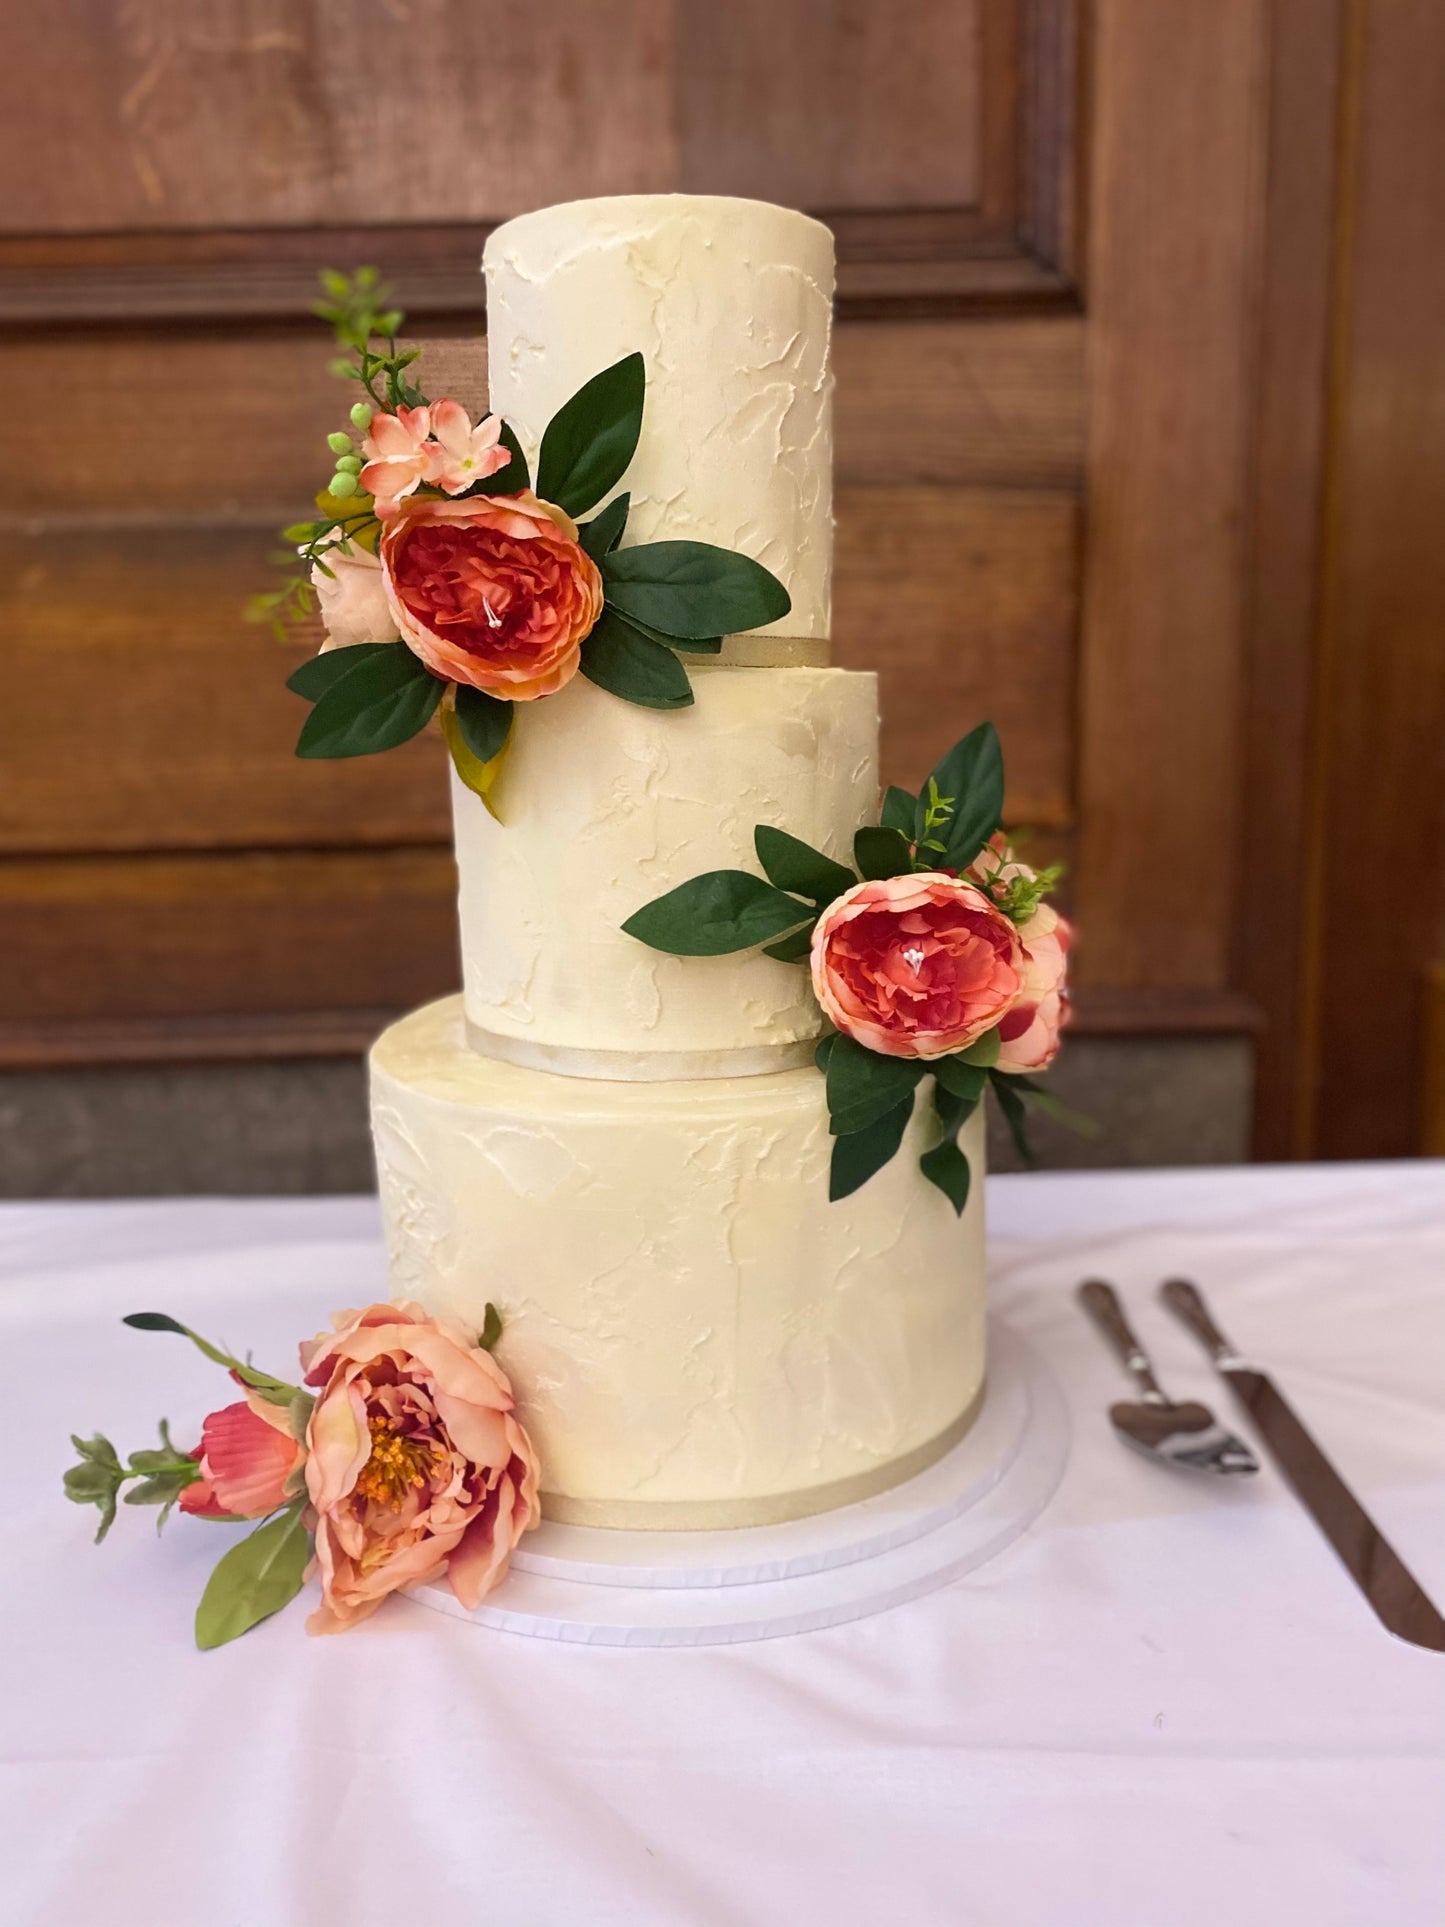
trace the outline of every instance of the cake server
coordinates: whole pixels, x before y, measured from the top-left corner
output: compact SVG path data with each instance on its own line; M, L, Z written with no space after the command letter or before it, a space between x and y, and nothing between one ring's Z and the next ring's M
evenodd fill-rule
M1121 1358L1140 1388L1138 1401L1114 1403L1108 1414L1115 1429L1127 1443L1149 1456L1175 1466L1221 1474L1257 1472L1259 1463L1249 1447L1219 1424L1206 1406L1194 1401L1175 1403L1163 1392L1146 1355L1128 1323L1116 1290L1104 1280L1090 1280L1079 1286L1078 1299Z
M1215 1366L1249 1414L1284 1475L1358 1585L1384 1627L1403 1640L1435 1651L1445 1651L1445 1620L1358 1501L1268 1376L1241 1356L1218 1329L1197 1288L1185 1279L1172 1279L1160 1287L1163 1300L1205 1345Z

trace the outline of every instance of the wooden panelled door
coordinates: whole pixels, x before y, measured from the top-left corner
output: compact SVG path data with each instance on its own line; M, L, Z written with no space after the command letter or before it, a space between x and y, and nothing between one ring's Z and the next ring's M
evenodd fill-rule
M378 262L455 391L483 394L481 244L491 224L571 196L675 189L760 196L818 212L839 240L837 660L882 669L886 776L913 782L945 741L988 714L1004 733L1013 818L1068 864L1081 945L1079 1032L1118 1037L1259 1036L1261 1149L1412 1149L1399 1082L1367 1139L1335 1146L1309 1109L1329 1066L1301 995L1324 899L1307 882L1322 793L1315 662L1337 282L1337 110L1354 45L1348 6L1285 0L890 0L635 0L515 10L492 0L402 0L359 17L339 0L74 0L33 16L0 67L0 314L6 333L8 457L0 474L7 701L0 708L0 1068L354 1052L390 1014L454 986L457 972L442 755L430 739L371 762L299 764L289 654L239 616L275 542L319 484L318 444L346 404L309 306L317 267Z

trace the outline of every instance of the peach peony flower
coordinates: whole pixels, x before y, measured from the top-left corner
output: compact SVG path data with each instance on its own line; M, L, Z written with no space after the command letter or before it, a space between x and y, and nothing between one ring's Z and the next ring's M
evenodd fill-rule
M288 1412L248 1389L246 1398L206 1417L202 1430L202 1443L197 1453L202 1477L183 1489L179 1502L181 1511L210 1519L246 1519L264 1517L295 1496L293 1480L305 1452L290 1430Z
M537 1458L516 1417L511 1387L495 1361L451 1321L429 1317L415 1304L399 1302L336 1315L335 1330L300 1348L306 1384L320 1389L307 1429L306 1469L323 1600L307 1627L317 1634L342 1630L373 1613L391 1591L419 1586L445 1573L457 1598L471 1609L504 1576L513 1546L539 1519Z
M1028 1073L1046 1068L1058 1052L1061 1030L1068 1017L1069 1002L1066 987L1067 954L1074 936L1070 923L1048 904L1038 904L1031 918L1018 929L1024 953L1022 994L999 1025L1000 1039L999 1070L1012 1073Z
M365 550L352 543L328 552L325 559L330 576L313 564L312 578L327 634L320 652L357 645L394 642L398 639L398 627L387 598L380 561Z
M429 443L432 425L431 410L425 406L417 408L399 407L394 415L380 411L373 414L361 448L367 464L360 470L360 487L375 498L376 513L383 518L394 513L401 500L411 494L426 477L434 453Z
M931 1059L963 1049L996 1025L1020 994L1024 962L1023 947L1013 925L976 886L946 872L928 872L859 883L823 911L812 936L811 975L820 1004L838 1029L868 1049L891 1056Z
M526 492L506 497L474 496L455 501L413 496L387 522L379 551L392 612L403 638L437 678L474 686L500 698L525 701L553 694L577 673L581 643L601 614L603 590L597 567L576 542L576 527L562 511Z
M465 409L456 401L444 400L431 405L432 444L429 449L425 480L454 496L504 468L510 459L510 453L499 441L502 423L499 417L487 416L474 428Z

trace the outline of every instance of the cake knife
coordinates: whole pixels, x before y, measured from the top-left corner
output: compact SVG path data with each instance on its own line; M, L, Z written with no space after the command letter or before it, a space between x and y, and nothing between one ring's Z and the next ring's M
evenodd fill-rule
M1219 1330L1194 1284L1175 1278L1161 1286L1161 1298L1204 1344L1215 1366L1246 1410L1291 1486L1330 1543L1385 1628L1404 1641L1445 1653L1445 1619L1351 1492L1268 1375L1241 1356Z

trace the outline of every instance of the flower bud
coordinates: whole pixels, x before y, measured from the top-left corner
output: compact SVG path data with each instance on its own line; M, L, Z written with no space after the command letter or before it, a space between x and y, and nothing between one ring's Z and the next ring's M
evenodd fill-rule
M345 455L350 453L353 445L351 437L345 433L339 431L328 435L327 440L328 448L337 455Z
M327 492L333 497L344 499L352 495L355 488L355 475L346 471L338 471L329 482Z
M362 466L361 458L353 454L344 454L338 460L336 466L338 473L359 474Z
M366 401L359 401L352 406L350 413L350 419L356 428L365 429L369 427L373 411L372 405Z

